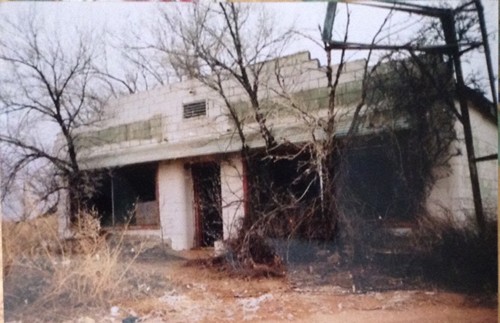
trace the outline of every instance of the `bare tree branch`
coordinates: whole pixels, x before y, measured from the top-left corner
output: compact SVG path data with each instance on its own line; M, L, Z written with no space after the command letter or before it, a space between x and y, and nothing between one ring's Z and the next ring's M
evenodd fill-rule
M13 73L4 74L0 79L1 84L0 95L0 114L4 116L8 115L17 116L20 123L9 125L10 129L0 130L0 144L11 147L18 157L9 171L7 185L12 182L21 170L41 160L47 161L56 171L54 172L65 185L57 184L58 187L66 187L69 191L71 218L75 216L79 208L84 207L84 186L90 185L83 173L79 162L76 138L73 131L78 127L93 121L108 94L102 91L101 81L94 72L94 61L98 55L92 42L82 35L72 44L63 44L55 34L43 28L37 17L33 16L28 24L22 24L23 17L17 17L19 21L10 20L2 22L2 29L12 36L0 42L0 63ZM60 133L54 147L48 147L38 142L36 131L44 132L52 126ZM23 119L34 125L31 136L19 136L19 131L10 131L14 126L22 127ZM48 194L59 190L56 188L48 188Z

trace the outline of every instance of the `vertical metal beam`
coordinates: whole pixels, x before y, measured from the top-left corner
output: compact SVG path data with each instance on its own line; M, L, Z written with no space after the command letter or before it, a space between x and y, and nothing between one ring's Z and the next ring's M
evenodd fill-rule
M335 18L337 3L336 1L330 1L332 2L328 2L326 15L325 17L324 26L323 24L322 38L323 42L328 44L331 40L332 38L332 34L333 26Z
M114 178L112 174L110 172L111 184L111 200L112 206L111 204L112 212L112 227L116 226L115 225L115 205L114 188Z
M477 168L475 161L475 154L469 112L465 95L465 85L462 71L455 26L455 17L451 10L448 14L441 16L441 21L445 37L446 43L453 46L452 54L451 55L455 69L456 79L456 88L461 112L468 162L476 219L480 232L484 232L486 225L482 202L479 182Z
M482 37L483 46L484 46L485 57L487 65L489 81L494 105L497 107L498 102L496 88L495 90L495 85L493 69L491 59L491 53L488 40L488 36L486 26L484 15L484 9L481 3L481 0L475 0L475 4L479 20Z

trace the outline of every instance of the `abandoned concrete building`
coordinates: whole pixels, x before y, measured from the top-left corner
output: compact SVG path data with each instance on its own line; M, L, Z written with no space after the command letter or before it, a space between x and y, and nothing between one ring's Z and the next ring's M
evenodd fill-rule
M80 130L80 159L85 168L103 170L104 180L94 201L102 217L102 226L118 226L130 221L129 230L139 234L158 235L174 249L189 249L194 247L213 245L214 241L233 237L237 234L238 226L245 213L246 169L241 156L241 143L223 100L216 92L195 80L187 80L144 92L122 97L106 104L102 121L90 127ZM276 81L276 61L267 62L267 77L262 79L260 86L261 96L267 100L264 108L269 126L277 141L297 143L310 141L312 136L321 138L321 131L296 114L287 112L285 104L268 104L274 100L279 101L276 89L294 94L303 105L318 115L325 114L328 92L324 68L305 51L279 59L280 75L284 77L286 89ZM473 210L471 190L461 124L456 123L458 139L451 148L455 152L450 162L452 170L440 177L426 201L429 210L438 213L445 209L451 212L458 219L465 220ZM483 98L471 97L469 106L477 157L496 154L498 145L494 106ZM337 104L339 108L336 135L342 137L346 133L352 111L359 98L360 81L363 76L364 60L347 63L339 81ZM398 189L391 184L391 169L374 147L369 155L366 150L354 156L358 162L353 162L351 172L360 174L367 183L368 189L390 192ZM242 88L228 79L225 87L228 98L239 111L248 145L252 149L262 148L264 143L255 120L245 107L245 96ZM483 202L489 213L496 214L497 170L496 159L478 163ZM372 115L367 132L378 131L376 116ZM399 120L399 127L405 127L404 121ZM375 197L373 202L377 203L380 197Z

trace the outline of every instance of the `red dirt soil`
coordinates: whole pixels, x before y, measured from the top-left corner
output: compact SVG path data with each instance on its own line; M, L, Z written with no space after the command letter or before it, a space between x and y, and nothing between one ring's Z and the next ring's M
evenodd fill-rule
M383 292L371 292L359 294L333 286L305 287L297 287L286 278L271 278L247 279L239 277L228 277L227 272L218 272L213 268L206 268L201 265L186 266L186 261L170 261L167 267L145 262L140 263L141 270L157 272L174 283L175 288L167 292L163 296L130 302L125 300L117 304L123 311L136 314L147 322L218 322L222 321L233 322L247 321L252 322L281 322L285 321L306 322L468 322L498 322L497 304L491 300L488 304L476 297L434 290L403 290ZM191 259L199 257L204 253L189 252L181 255Z

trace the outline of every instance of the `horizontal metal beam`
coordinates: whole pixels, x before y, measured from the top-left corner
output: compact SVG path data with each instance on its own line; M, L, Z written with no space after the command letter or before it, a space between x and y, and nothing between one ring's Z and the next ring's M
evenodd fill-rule
M449 9L431 7L414 4L404 3L394 0L378 0L371 3L362 3L363 5L368 6L381 8L386 9L393 9L398 11L417 14L425 16L435 17L439 18L445 15L453 14L453 10Z
M418 52L437 53L450 53L458 47L469 46L479 46L481 43L475 43L459 44L455 45L451 44L445 45L423 46L409 45L381 45L373 44L357 43L337 41L330 41L329 44L331 49L359 50L406 50Z
M492 155L482 156L484 157L479 157L474 159L475 162L480 162L485 161L498 159L498 154L490 154Z

